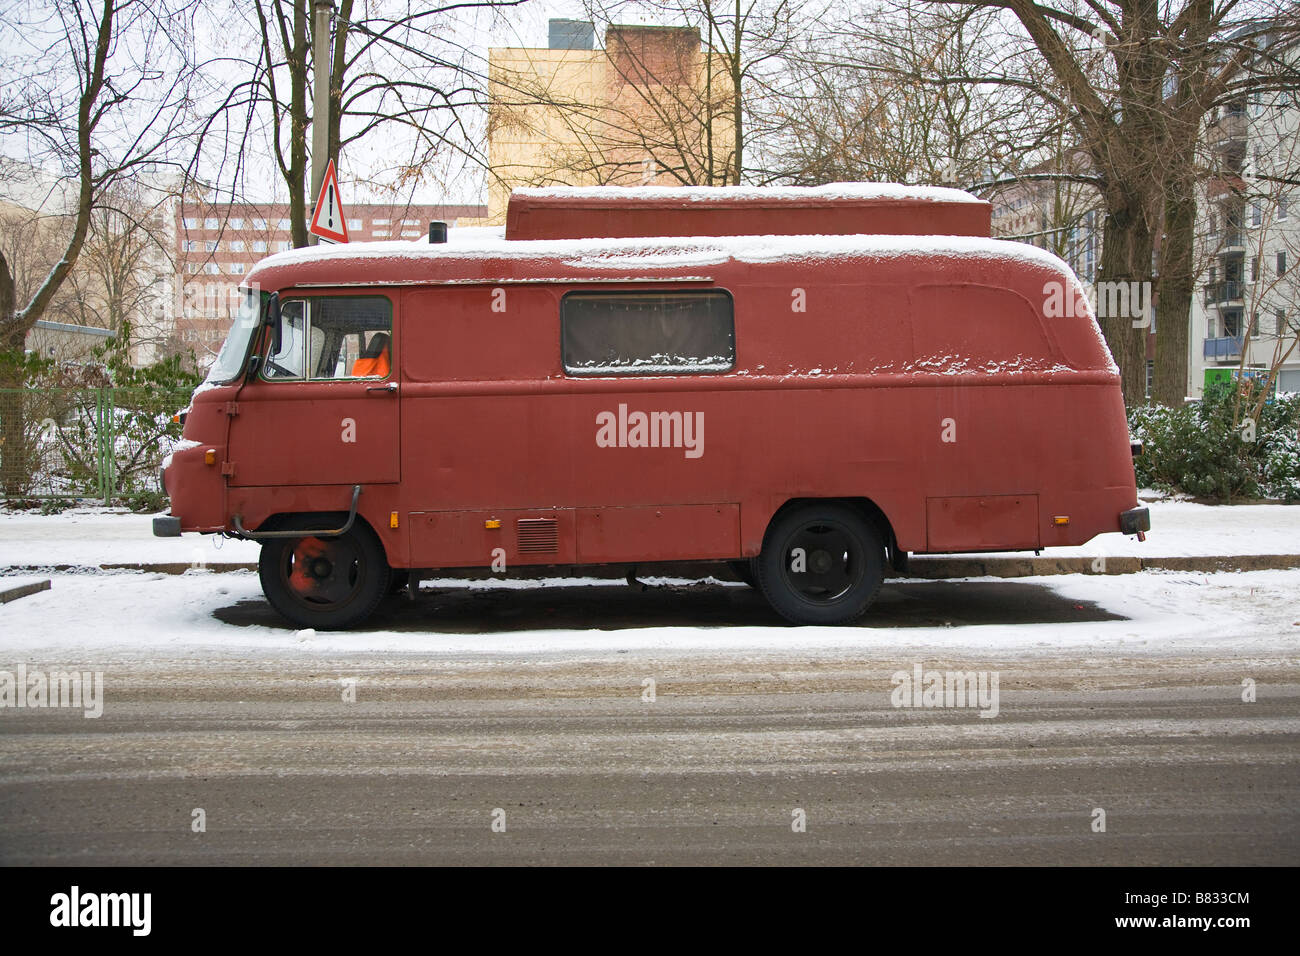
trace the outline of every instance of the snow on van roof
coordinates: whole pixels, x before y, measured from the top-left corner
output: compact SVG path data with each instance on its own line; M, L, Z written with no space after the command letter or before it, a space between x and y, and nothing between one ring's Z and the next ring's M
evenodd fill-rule
M673 187L653 186L631 187L627 186L516 188L511 195L528 198L569 200L623 200L636 201L659 200L699 202L718 201L766 201L785 202L814 200L827 201L909 201L959 203L983 203L978 197L959 189L943 187L904 185L893 183L842 182L810 187L778 186L691 186Z
M983 237L908 235L766 235L748 236L506 240L501 227L449 228L447 243L388 241L306 247L277 253L262 260L254 270L325 260L352 260L424 263L431 261L551 259L579 269L701 268L733 260L746 263L809 262L854 259L883 259L909 256L1015 262L1071 274L1065 262L1046 250L1023 243Z

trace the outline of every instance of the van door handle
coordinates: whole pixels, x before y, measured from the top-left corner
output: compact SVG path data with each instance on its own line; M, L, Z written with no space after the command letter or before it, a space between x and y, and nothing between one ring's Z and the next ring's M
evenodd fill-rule
M398 383L394 382L389 382L382 385L369 386L365 388L367 393L372 393L395 394L398 390Z

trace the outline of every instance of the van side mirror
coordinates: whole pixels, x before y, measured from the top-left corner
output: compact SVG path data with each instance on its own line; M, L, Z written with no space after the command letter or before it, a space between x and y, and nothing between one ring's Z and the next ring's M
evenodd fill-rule
M275 292L270 295L267 305L266 324L272 329L272 336L270 354L275 355L281 351L282 343L281 312L279 293Z

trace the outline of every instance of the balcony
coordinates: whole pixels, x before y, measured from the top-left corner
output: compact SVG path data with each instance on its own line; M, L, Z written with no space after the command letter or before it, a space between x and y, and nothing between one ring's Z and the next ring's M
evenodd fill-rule
M1244 109L1227 111L1224 115L1211 119L1207 124L1207 138L1210 144L1218 148L1223 148L1235 143L1240 143L1246 139L1248 130L1248 120Z
M1233 252L1245 252L1245 247L1244 234L1240 231L1233 230L1224 233L1222 245L1218 250L1221 254Z
M1204 305L1217 305L1231 303L1240 304L1243 297L1243 288L1241 282L1234 280L1227 280L1206 284L1204 292Z
M1227 337L1209 338L1204 339L1204 361L1224 362L1240 360L1244 341L1244 337L1228 336Z

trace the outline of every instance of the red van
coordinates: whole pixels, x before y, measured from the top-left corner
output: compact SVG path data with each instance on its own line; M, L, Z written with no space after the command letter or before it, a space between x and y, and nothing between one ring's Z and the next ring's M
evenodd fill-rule
M579 189L515 192L504 230L451 230L450 241L370 243L303 249L271 256L251 270L243 310L185 418L184 440L163 471L172 511L155 519L155 534L216 533L262 541L260 577L269 602L300 627L343 628L360 624L396 584L438 569L735 561L783 617L800 624L842 624L859 618L871 603L889 566L902 569L908 554L1020 550L1079 545L1102 533L1148 531L1148 511L1139 507L1119 376L1077 279L1062 261L1031 246L988 239L989 205L955 190L862 185L802 189ZM1078 307L1048 309L1065 294Z

